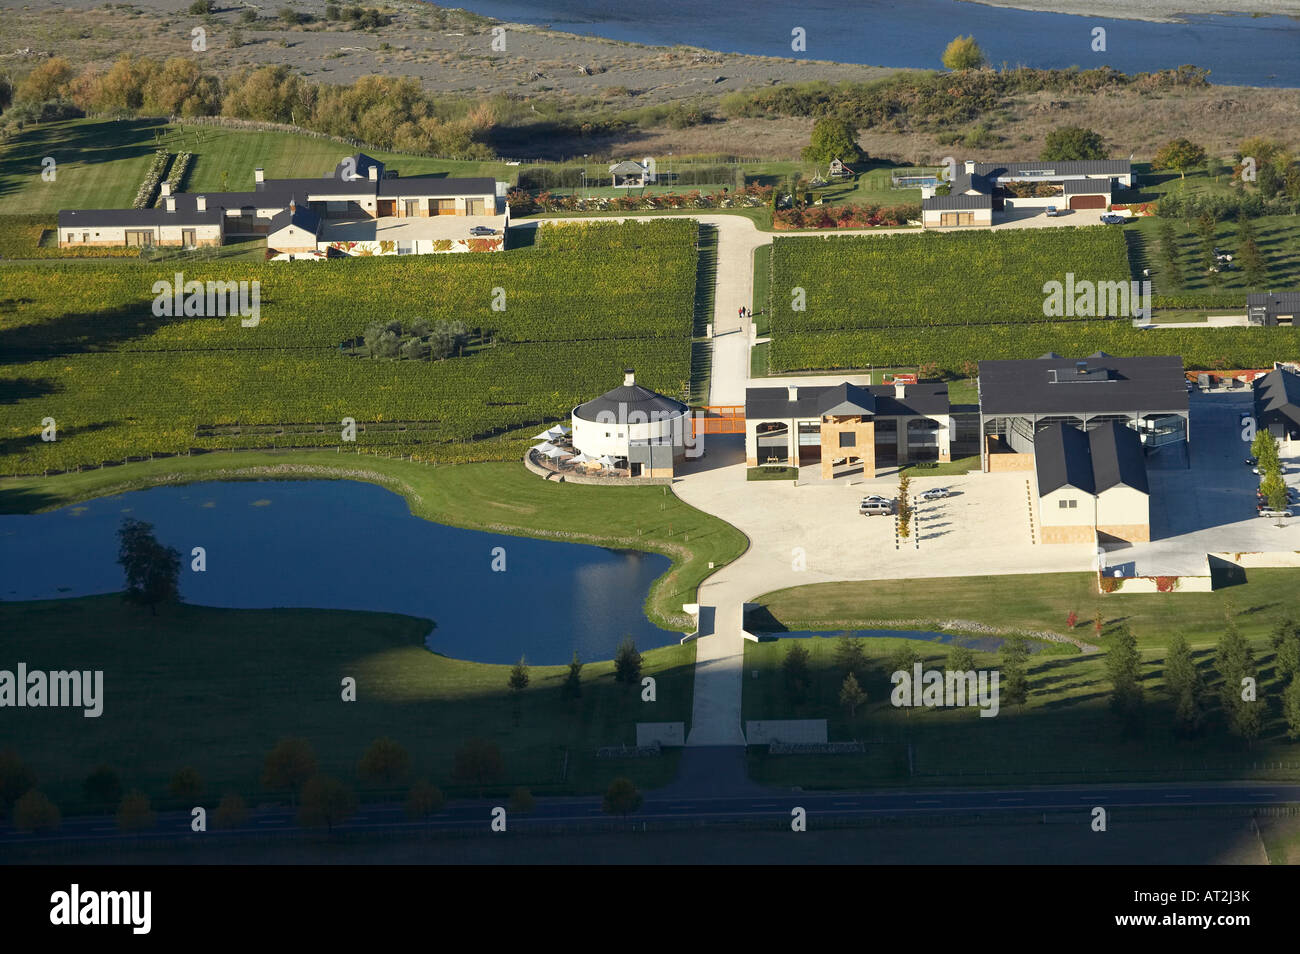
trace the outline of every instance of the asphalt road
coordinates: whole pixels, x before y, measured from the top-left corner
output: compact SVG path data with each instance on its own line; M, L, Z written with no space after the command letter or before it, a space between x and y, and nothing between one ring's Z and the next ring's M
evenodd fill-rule
M1201 783L1193 785L1170 785L1050 787L1004 790L958 790L869 792L785 792L697 798L648 795L642 808L628 817L633 822L727 822L788 820L796 807L805 809L811 831L819 818L841 820L894 816L984 814L1007 812L1077 812L1086 819L1096 805L1108 810L1139 807L1202 806L1272 806L1300 802L1300 785L1265 783ZM431 830L490 833L493 809L505 800L457 800L426 821L409 821L401 804L366 804L337 832L391 832ZM538 798L532 813L507 815L507 828L519 830L557 826L591 830L609 823L599 797ZM17 833L8 824L0 829L0 844L100 843L139 838L139 834L119 832L112 815L66 818L58 832L35 835ZM292 808L257 810L243 827L226 831L209 830L207 837L269 836L301 833ZM159 812L156 827L144 834L151 838L192 836L189 812Z

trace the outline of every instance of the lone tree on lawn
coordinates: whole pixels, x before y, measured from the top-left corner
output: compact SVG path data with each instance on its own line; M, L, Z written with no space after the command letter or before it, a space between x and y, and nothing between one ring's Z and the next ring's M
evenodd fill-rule
M317 760L309 741L301 738L287 738L279 741L266 757L261 780L264 787L273 791L287 789L295 800L305 782L317 773Z
M330 834L335 826L344 822L355 813L358 803L355 793L339 780L331 776L316 775L303 786L301 804L298 816L300 826L311 828L325 827Z
M512 667L508 682L508 686L512 693L516 695L522 692L529 684L530 680L529 669L525 657L521 656L520 660Z
M1140 671L1141 661L1136 639L1127 625L1121 625L1113 635L1103 663L1113 687L1110 702L1112 710L1124 720L1126 728L1134 730L1139 726L1143 696Z
M620 644L614 660L616 681L628 684L635 684L640 682L643 660L641 655L637 650L631 636L626 636Z
M984 65L986 61L986 57L972 35L966 36L957 35L947 46L942 56L942 63L945 68L956 71L976 69Z
M390 787L403 782L409 773L410 760L409 753L401 744L388 737L375 738L359 762L358 772L362 777L384 787Z
M809 652L798 640L791 642L782 663L787 693L792 702L801 702L805 698L811 683L809 671Z
M863 157L862 151L855 140L856 130L847 120L833 116L825 116L816 120L812 131L810 144L802 152L802 157L805 161L817 163L829 163L837 157L846 163L851 163Z
M581 674L583 666L576 651L568 667L568 671L561 687L561 695L567 699L578 699L582 693Z
M408 818L415 820L425 819L442 810L446 800L442 790L426 780L420 780L415 783L409 791L405 807L405 812Z
M151 608L151 615L156 615L158 603L179 601L180 553L173 548L163 546L156 538L151 524L127 518L122 523L118 531L119 543L118 563L124 568L126 579L125 599Z
M457 780L474 783L481 789L486 785L498 778L503 773L503 762L500 750L496 743L476 736L466 741L455 753L452 774Z
M850 672L843 681L839 697L840 705L848 709L851 720L856 716L856 709L867 701L867 694L860 686L854 674Z
M1206 151L1186 138L1176 138L1163 145L1157 152L1153 160L1153 167L1157 169L1171 169L1180 173L1180 177L1185 178L1186 170L1203 165L1206 161Z
M1175 718L1179 732L1187 737L1198 733L1204 721L1204 707L1203 703L1204 685L1185 637L1179 634L1171 638L1164 662L1164 682L1166 690L1175 702Z
M1040 155L1040 159L1048 161L1087 160L1098 160L1107 158L1104 141L1099 133L1087 128L1075 126L1064 126L1053 130L1047 134L1043 151Z
M620 776L612 781L603 799L603 811L607 814L618 814L625 818L629 814L639 809L643 801L642 795L637 789L635 785L629 778Z

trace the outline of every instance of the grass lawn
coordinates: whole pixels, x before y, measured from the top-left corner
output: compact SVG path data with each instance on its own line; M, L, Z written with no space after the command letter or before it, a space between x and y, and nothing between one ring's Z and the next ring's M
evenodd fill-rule
M182 191L244 191L253 189L253 169L262 165L268 178L323 176L354 149L333 140L287 132L253 131L194 125L173 126L160 119L109 120L84 118L30 126L0 148L0 213L54 213L61 209L96 208L129 208L157 149L196 154ZM499 162L460 162L373 151L373 155L403 175L440 173L455 176L491 176L512 180L516 169ZM42 159L48 156L57 160L57 178L53 183L41 180Z
M1200 268L1202 241L1196 222L1145 216L1125 229L1135 235L1135 263L1137 268L1149 268L1155 294L1178 296L1216 296L1224 299L1224 308L1212 309L1201 314L1244 314L1246 296L1249 292L1300 286L1300 216L1265 216L1251 220L1255 231L1256 241L1266 263L1268 278L1259 288L1248 285L1242 268L1219 274L1219 284L1211 284L1210 275ZM1173 225L1183 285L1180 289L1161 279L1160 228L1165 221ZM1216 229L1215 245L1239 258L1241 244L1237 237L1237 222L1219 222ZM1167 318L1166 309L1160 309L1158 321Z
M531 667L531 685L520 696L517 719L506 685L510 667L466 662L433 654L422 646L429 621L391 614L296 609L230 610L180 604L161 608L157 616L107 595L67 600L0 604L0 627L6 658L34 669L103 670L103 715L91 719L72 709L13 709L6 714L7 741L36 772L39 787L68 813L86 810L80 783L95 766L106 763L119 772L125 789L142 788L163 808L171 774L185 765L196 768L206 784L204 802L210 807L227 791L240 791L253 806L269 797L259 781L265 753L281 738L299 736L310 740L323 770L362 790L356 766L372 739L388 735L408 749L413 776L427 778L451 793L475 794L451 777L454 751L475 735L496 741L502 752L504 771L493 792L526 785L536 793L601 791L618 774L628 774L642 786L663 785L675 772L675 758L596 761L597 747L635 742L635 722L688 720L691 711L693 645L647 651L643 671L657 679L657 703L641 703L639 689L614 682L612 662L590 662L583 670L584 694L572 703L558 692L567 667ZM357 702L344 704L339 697L342 678L356 678ZM404 798L404 790L370 790L369 798Z
M710 572L708 562L720 566L736 558L747 547L745 536L727 523L685 504L664 486L609 488L543 481L517 463L492 463L439 466L322 451L300 451L291 453L251 452L180 457L52 477L7 480L0 484L0 513L32 512L163 483L183 483L209 479L342 477L371 480L405 495L414 515L449 525L520 535L554 538L661 552L674 560L672 568L653 585L646 604L648 618L665 629L687 632L691 625L681 606L696 601L697 586Z
M1002 707L995 717L980 717L976 708L912 708L892 706L889 654L904 642L917 649L925 669L943 669L949 652L942 644L894 639L867 639L868 664L858 678L869 699L853 718L837 701L845 673L835 662L835 638L799 639L810 652L811 687L804 698L794 702L787 691L781 665L792 639L746 645L745 669L758 676L744 679L743 718L748 719L826 718L831 741L857 739L868 742L866 754L839 756L772 756L755 747L750 754L751 775L761 783L822 788L844 788L886 784L923 785L1002 785L1127 782L1196 779L1300 779L1300 745L1287 740L1269 640L1256 637L1252 643L1260 675L1260 704L1267 706L1262 735L1252 748L1228 732L1218 707L1212 645L1198 645L1193 653L1211 691L1207 695L1208 723L1201 736L1188 741L1175 734L1172 702L1162 686L1163 654L1148 644L1141 657L1146 716L1141 730L1127 734L1108 706L1111 687L1104 665L1104 654L1033 656L1028 667L1030 695L1024 707ZM976 652L976 669L997 669L997 655ZM1020 579L997 590L1012 603Z
M1214 643L1221 634L1226 613L1232 614L1244 636L1264 638L1285 615L1296 615L1294 594L1300 583L1300 568L1249 569L1246 582L1207 593L1097 595L1094 573L1062 573L957 577L929 580L887 580L815 584L774 591L758 598L774 621L773 630L808 631L870 628L873 620L916 619L918 606L931 605L927 592L942 597L942 617L927 616L921 622L954 618L975 621L1002 628L1067 633L1066 618L1072 610L1080 617L1079 633L1086 641L1092 637L1091 618L1100 609L1108 625L1125 622L1144 648L1163 648L1174 634L1181 633L1194 645Z
M934 462L934 466L922 466L917 462L904 464L901 469L909 471L912 475L920 477L930 476L962 475L972 471L977 471L981 469L981 460L979 455L958 458L948 462Z
M756 327L758 337L764 337L770 332L770 323L769 310L770 306L769 295L771 254L772 248L770 244L756 246L753 255L753 287L751 308L754 314L753 320Z

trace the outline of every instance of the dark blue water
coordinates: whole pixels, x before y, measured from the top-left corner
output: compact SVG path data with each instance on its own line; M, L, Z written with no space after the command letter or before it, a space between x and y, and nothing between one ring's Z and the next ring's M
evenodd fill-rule
M834 638L845 635L863 638L900 638L964 646L974 651L995 652L1001 648L1004 638L995 636L978 636L914 630L857 630L828 632L797 631L754 634L760 642L791 638ZM1038 653L1042 647L1039 641L1032 639L1027 641L1027 649L1032 653Z
M464 8L505 21L547 25L553 29L653 45L687 45L725 52L815 59L892 67L940 68L941 53L954 36L973 34L992 64L1052 68L1109 66L1128 74L1193 64L1211 70L1210 80L1223 85L1300 86L1300 22L1290 17L1198 16L1179 23L1160 23L1013 10L954 0L835 0L714 0L657 0L650 4L612 3L608 0L470 0ZM791 31L797 26L806 30L806 53L791 51ZM1106 29L1106 52L1092 51L1094 27Z
M215 482L151 489L91 501L42 514L0 516L0 600L25 600L79 596L122 590L124 577L118 564L116 531L124 516L151 522L159 539L182 553L181 593L187 603L236 608L303 607L387 611L434 619L436 626L427 643L432 650L453 657L491 663L513 663L524 653L533 664L567 664L575 650L583 660L609 659L626 633L643 649L675 643L681 636L657 629L644 616L642 606L650 585L671 563L661 555L498 535L448 527L413 516L402 497L372 484L348 481L280 482ZM196 545L206 548L207 572L192 572L190 553ZM505 572L492 571L494 547L505 548Z

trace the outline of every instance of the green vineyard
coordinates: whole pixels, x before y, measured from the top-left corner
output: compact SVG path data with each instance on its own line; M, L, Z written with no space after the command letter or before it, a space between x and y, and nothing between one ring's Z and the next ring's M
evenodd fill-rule
M767 357L771 373L933 364L951 373L967 373L972 360L1035 357L1048 351L1081 356L1101 350L1117 355L1181 354L1188 369L1223 367L1269 367L1273 361L1300 358L1300 337L1291 329L1263 328L1139 329L1127 317L1061 320L1044 316L1044 285L1073 273L1076 282L1127 282L1131 276L1123 231L1100 226L1084 228L1035 229L809 239L776 238L771 258L769 304L773 333Z
M660 222L545 227L533 248L488 255L453 255L334 262L183 266L185 280L260 281L262 317L256 327L243 327L240 318L155 317L151 307L153 282L171 279L172 268L131 264L6 267L0 274L0 350L9 360L0 367L0 474L66 470L132 456L242 447L337 446L341 427L322 430L285 426L294 422L421 422L418 430L362 429L356 445L444 460L515 458L540 421L566 417L573 406L618 384L623 367L636 367L639 380L664 393L682 395L688 387L697 253L694 222ZM372 320L455 319L483 329L490 343L465 357L428 361L395 361L349 356L338 343L358 336ZM40 439L44 419L55 419L57 441ZM492 310L493 289L504 289L504 310Z

